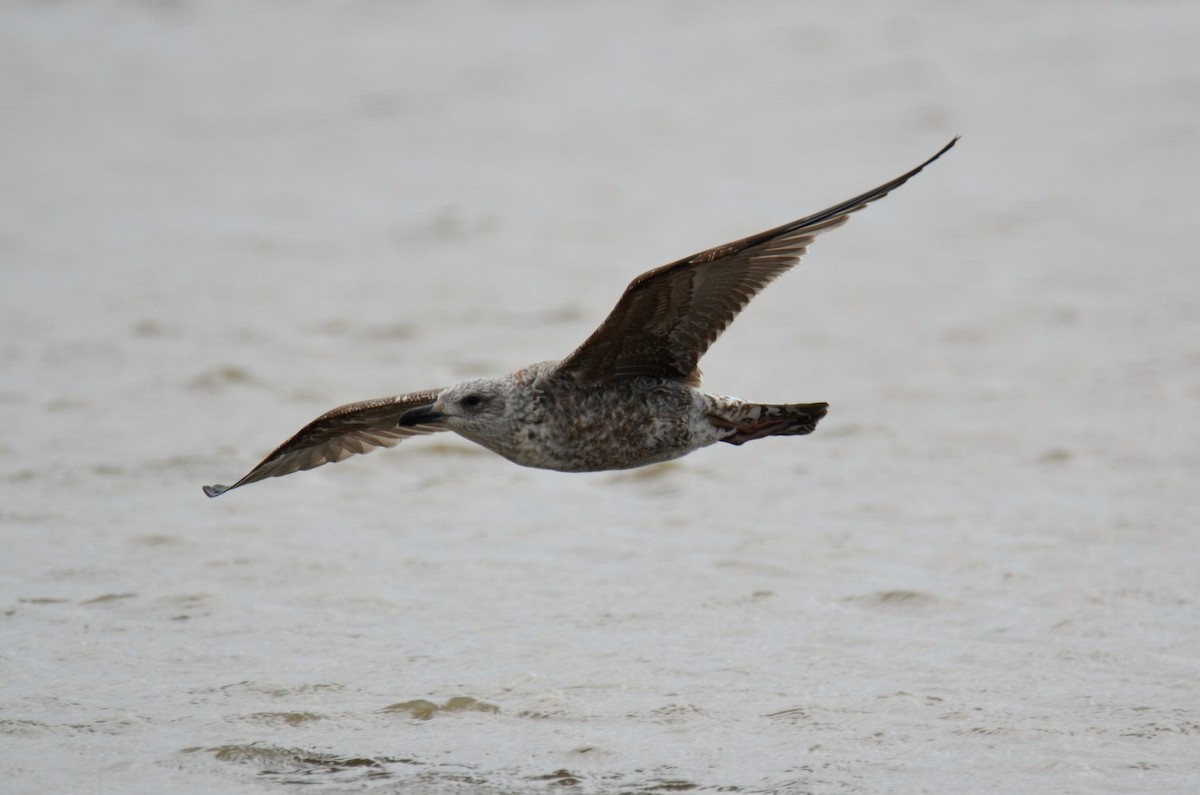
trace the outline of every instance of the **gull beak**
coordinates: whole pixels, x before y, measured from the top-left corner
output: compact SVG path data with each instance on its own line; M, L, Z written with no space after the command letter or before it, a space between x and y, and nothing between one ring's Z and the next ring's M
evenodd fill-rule
M411 409L400 416L397 422L398 426L405 427L420 425L436 424L446 416L443 412L436 410L437 402L426 406Z

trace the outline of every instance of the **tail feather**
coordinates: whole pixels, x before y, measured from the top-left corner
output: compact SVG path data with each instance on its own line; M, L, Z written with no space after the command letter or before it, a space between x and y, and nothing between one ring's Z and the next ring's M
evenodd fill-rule
M769 436L805 435L814 431L818 422L827 414L828 402L802 404L745 404L735 417L725 416L719 417L711 416L710 420L719 427L728 428L733 432L720 440L735 445L740 445L752 440Z

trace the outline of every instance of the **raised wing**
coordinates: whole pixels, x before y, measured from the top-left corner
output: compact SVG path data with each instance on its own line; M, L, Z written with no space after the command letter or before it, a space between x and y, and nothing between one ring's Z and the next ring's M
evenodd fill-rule
M584 384L635 376L651 376L668 378L699 385L698 361L746 304L770 282L796 264L816 235L844 223L848 216L899 187L955 145L957 136L926 162L890 182L810 216L648 271L632 281L612 311L592 335L558 367L558 372Z
M334 409L318 417L281 445L246 475L231 486L218 485L204 486L203 491L208 497L215 497L232 489L261 480L340 461L353 455L366 453L378 447L392 447L409 437L437 432L445 429L437 425L398 426L398 420L406 411L433 403L441 389L426 391L348 404Z

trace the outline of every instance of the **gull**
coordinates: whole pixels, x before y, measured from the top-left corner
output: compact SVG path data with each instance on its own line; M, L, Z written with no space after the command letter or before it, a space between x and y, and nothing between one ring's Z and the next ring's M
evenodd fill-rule
M754 296L799 261L816 235L843 224L851 214L898 188L955 145L957 137L923 163L899 177L817 213L648 271L633 279L603 323L566 359L537 363L497 378L472 378L451 386L342 405L314 419L234 484L202 487L209 498L254 482L340 461L379 447L391 447L412 436L451 431L520 465L565 472L586 472L634 468L671 460L720 441L737 446L767 436L809 435L826 414L828 403L761 404L701 391L700 358Z

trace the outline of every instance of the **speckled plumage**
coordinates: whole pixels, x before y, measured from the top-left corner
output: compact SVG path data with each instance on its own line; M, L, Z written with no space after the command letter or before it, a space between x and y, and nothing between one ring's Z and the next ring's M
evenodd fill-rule
M391 447L411 435L450 430L520 465L569 472L626 469L673 459L721 440L736 445L770 435L809 434L827 411L827 404L759 404L700 392L699 359L745 305L771 281L796 264L816 235L845 222L849 215L900 186L953 146L956 138L920 166L879 187L802 219L643 273L631 283L607 318L579 348L562 361L542 362L502 377L469 379L454 386L345 405L318 417L281 445L233 486L204 486L209 497L252 482L334 462L379 447Z

